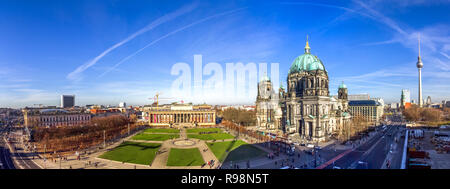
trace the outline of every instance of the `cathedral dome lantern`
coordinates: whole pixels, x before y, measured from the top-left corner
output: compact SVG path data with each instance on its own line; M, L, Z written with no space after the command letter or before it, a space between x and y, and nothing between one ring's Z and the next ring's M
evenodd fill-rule
M307 40L305 48L305 53L297 57L293 62L290 68L289 73L289 74L294 73L300 72L309 71L321 70L326 72L325 68L321 60L316 56L310 53L311 48L309 47L309 43Z

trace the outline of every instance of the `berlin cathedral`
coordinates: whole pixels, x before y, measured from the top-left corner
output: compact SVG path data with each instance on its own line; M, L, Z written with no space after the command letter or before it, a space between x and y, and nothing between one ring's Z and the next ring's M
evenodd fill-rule
M340 129L344 123L349 122L351 117L348 111L348 93L346 85L343 82L339 87L337 97L330 96L329 87L329 79L328 74L321 60L316 56L311 53L311 49L307 40L304 54L297 57L292 64L289 70L287 80L287 90L281 85L277 93L272 87L270 79L265 75L258 84L258 91L256 103L257 130L270 131L280 130L289 135L291 139L296 139L317 142L321 142L325 141Z

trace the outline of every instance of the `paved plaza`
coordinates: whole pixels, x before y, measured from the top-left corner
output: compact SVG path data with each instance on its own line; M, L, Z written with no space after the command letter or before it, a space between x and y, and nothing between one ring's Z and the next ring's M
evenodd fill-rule
M164 141L138 140L132 139L136 135L148 132L145 131L133 134L119 141L107 145L105 149L99 149L95 151L80 154L80 159L77 159L77 155L73 154L68 156L62 160L58 159L49 159L45 161L41 158L35 158L33 161L42 168L51 169L146 169L240 169L277 169L288 166L305 169L313 169L320 165L325 164L334 158L366 142L371 136L364 140L358 141L354 144L341 145L331 141L318 144L322 147L317 154L311 154L310 149L304 146L296 146L294 154L290 156L284 153L275 153L279 147L266 143L257 143L255 139L242 135L233 139L215 140L204 140L188 138L187 129L180 126L179 138L169 139ZM149 164L138 164L118 161L101 158L98 156L115 149L124 142L148 143L161 144L153 160L149 160ZM232 140L241 140L264 152L267 154L277 154L270 158L267 155L263 156L250 157L246 159L235 161L230 161L224 158L224 162L220 162L207 143L234 141ZM197 148L201 155L205 164L201 166L167 166L170 150L175 148L180 149L188 149ZM148 134L175 134L172 132L165 132L157 131ZM213 166L209 166L207 162L212 160L215 162Z

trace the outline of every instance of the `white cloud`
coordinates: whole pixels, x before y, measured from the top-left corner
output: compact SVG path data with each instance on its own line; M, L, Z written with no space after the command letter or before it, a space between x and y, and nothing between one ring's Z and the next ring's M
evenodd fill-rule
M170 36L199 24L203 23L204 22L218 17L227 15L235 13L244 9L245 8L240 8L234 10L228 11L210 16L199 20L177 29L170 32L154 40L142 48L128 56L123 59L114 65L113 67L99 75L99 77L101 77L113 70L128 60L147 48Z
M67 78L71 80L79 80L81 79L80 74L90 67L94 65L101 59L109 53L115 49L121 46L139 36L159 26L160 25L170 21L178 17L191 11L196 8L197 4L191 4L187 6L185 6L175 11L165 15L155 20L149 24L145 27L134 33L118 43L110 47L97 56L93 59L85 63L67 75Z

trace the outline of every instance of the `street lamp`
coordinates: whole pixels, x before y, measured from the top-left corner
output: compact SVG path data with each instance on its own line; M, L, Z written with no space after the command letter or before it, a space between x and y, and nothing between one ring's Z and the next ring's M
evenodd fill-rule
M317 144L316 142L316 146L315 144L313 151L314 151L314 163L315 167L314 165L315 169L317 166L317 156L318 150L316 148Z
M44 144L44 169L46 169L46 144Z
M106 131L104 129L104 133L103 131L104 135L103 139L104 137L104 148L106 148Z

